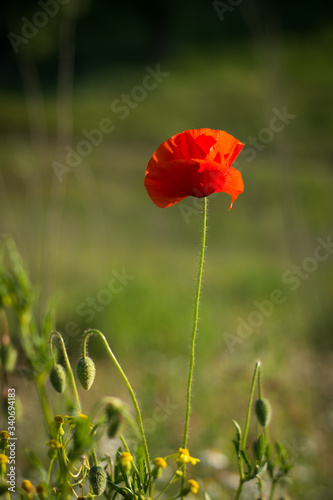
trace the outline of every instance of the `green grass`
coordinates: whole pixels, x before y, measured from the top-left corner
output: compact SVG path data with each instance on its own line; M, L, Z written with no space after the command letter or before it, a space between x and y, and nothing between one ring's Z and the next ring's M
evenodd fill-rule
M208 243L200 316L190 450L217 446L233 460L231 441L233 436L232 417L244 423L250 380L255 361L262 359L264 392L272 401L274 415L272 424L274 436L290 444L296 435L305 445L298 451L292 490L295 498L314 500L329 497L331 485L330 463L332 459L331 388L332 255L293 292L282 280L283 273L313 254L317 237L331 235L332 193L331 157L333 125L331 116L333 71L330 65L330 36L321 33L316 40L289 40L280 45L270 65L262 52L242 47L228 53L181 54L178 59L161 61L161 70L171 73L123 122L109 110L112 101L142 82L146 68L115 68L91 77L89 81L76 82L74 94L74 147L82 138L82 130L95 128L102 118L114 119L116 128L61 185L52 172L56 124L54 95L45 96L51 143L43 154L31 150L24 96L8 91L0 96L0 115L5 140L0 147L0 231L12 234L29 268L32 280L39 285L42 305L55 291L58 295L57 317L59 331L65 331L70 320L82 331L90 326L102 330L130 376L143 406L144 418L150 418L157 399L169 398L179 408L148 437L154 451L165 454L180 444L182 438L188 350L200 240L200 215L192 215L187 225L179 205L164 211L154 206L143 188L144 169L152 153L162 141L183 129L205 127L224 129L244 141L269 125L273 107L281 110L286 104L288 111L298 116L250 163L239 157L246 189L228 213L229 198L222 194L209 200ZM231 355L223 339L225 331L235 335L238 317L246 318L254 309L253 301L265 301L276 287L282 290L287 299ZM90 323L77 313L78 306L107 286L113 269L136 276ZM91 351L100 356L100 368L95 393L87 398L87 408L103 393L128 398L114 370L107 365L97 341L91 343ZM78 355L79 337L67 337L73 359ZM36 414L28 409L29 418L20 425L21 438ZM22 389L22 399L28 399L28 390ZM192 208L192 200L185 201Z

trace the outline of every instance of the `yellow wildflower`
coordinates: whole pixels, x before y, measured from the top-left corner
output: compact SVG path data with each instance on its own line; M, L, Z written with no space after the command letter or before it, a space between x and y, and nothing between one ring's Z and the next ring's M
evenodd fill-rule
M8 463L8 459L7 455L3 454L0 454L0 464L6 464Z
M189 486L190 492L193 494L197 494L199 489L199 485L198 482L193 479L191 479L187 481Z
M123 452L119 455L118 459L120 463L125 469L129 469L133 460L133 457L130 452Z
M160 468L166 469L167 464L164 458L160 457L156 457L153 461L154 465Z
M51 440L46 442L47 446L48 446L52 449L58 449L62 448L62 444L55 440L56 439L51 439Z
M23 490L30 494L34 494L36 491L35 487L32 484L29 480L23 480L21 486Z
M171 458L175 459L179 465L190 463L195 466L200 460L197 458L191 457L189 453L189 450L184 448L179 448L178 452L176 454L172 455L171 454Z

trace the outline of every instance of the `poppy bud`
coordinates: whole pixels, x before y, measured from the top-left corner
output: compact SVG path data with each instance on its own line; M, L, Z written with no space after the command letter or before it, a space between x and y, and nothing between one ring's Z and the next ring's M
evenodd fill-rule
M114 438L119 430L121 424L123 419L122 411L123 409L123 405L122 401L117 398L111 398L109 403L106 405L105 410L107 422L108 423L107 434L110 439Z
M85 390L89 390L93 384L96 372L95 364L91 357L86 357L84 358L80 358L77 364L76 368L77 376L82 386Z
M269 401L266 399L257 399L255 403L255 412L258 420L260 424L264 427L268 425L271 417L271 407Z
M99 495L103 494L106 488L107 480L107 475L105 471L102 467L95 465L90 468L89 475L89 481L93 491L94 495Z
M93 441L93 434L91 434L91 425L89 419L86 415L81 414L75 421L75 428L73 434L74 449L72 450L72 454L71 458L78 457L90 449Z
M65 389L66 383L66 374L65 370L62 365L58 364L57 364L55 365L54 365L50 372L49 378L52 386L59 393L63 393Z

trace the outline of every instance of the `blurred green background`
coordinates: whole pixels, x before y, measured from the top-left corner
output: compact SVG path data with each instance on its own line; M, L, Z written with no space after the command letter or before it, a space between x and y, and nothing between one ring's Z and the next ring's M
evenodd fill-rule
M57 328L64 334L74 363L79 353L80 335L88 326L103 330L133 384L141 404L153 455L165 455L177 449L182 439L189 341L199 249L201 220L198 199L189 199L167 210L158 209L150 200L143 185L146 164L159 144L181 130L204 127L225 130L246 144L236 163L243 174L245 190L228 213L229 197L223 194L209 198L208 242L200 314L190 448L195 457L201 449L218 449L230 459L230 465L216 472L218 498L230 498L231 469L236 469L231 440L234 433L232 418L244 423L251 376L256 359L262 360L264 393L271 401L274 412L270 434L283 442L295 463L289 488L292 497L312 500L333 498L331 466L333 459L333 374L332 249L320 251L327 259L313 260L318 238L329 242L332 234L332 136L333 130L332 3L300 1L155 2L58 1L48 2L23 1L8 5L2 21L0 110L2 139L0 147L0 233L12 235L39 291L37 314L42 314L49 297L57 296ZM90 341L90 353L99 360L94 394L83 394L85 413L103 393L129 399L122 384L97 341ZM32 385L12 376L24 404L24 415L18 431L23 446L33 447L32 432L40 428L38 405ZM65 162L68 150L81 153L76 167ZM282 302L271 307L267 302L275 289L281 290ZM112 121L113 130L102 135L95 130L107 119ZM115 281L118 293L105 292L111 279L121 274L123 281ZM240 321L250 324L246 339L237 334ZM258 317L258 304L265 302L268 313ZM54 395L55 410L60 411L59 399ZM58 164L71 168L64 174ZM154 81L151 72L162 72Z

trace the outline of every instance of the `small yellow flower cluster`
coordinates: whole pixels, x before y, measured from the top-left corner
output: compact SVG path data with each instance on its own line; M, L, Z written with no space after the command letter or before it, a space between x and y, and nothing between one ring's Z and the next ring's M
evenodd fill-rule
M167 464L164 458L160 457L156 457L153 461L154 465L157 467L165 469L167 465Z
M49 446L49 448L56 450L62 448L62 444L55 440L56 439L51 439L51 440L46 442L47 446Z
M190 463L195 466L200 460L197 458L191 457L189 453L189 450L185 448L179 448L178 452L176 454L169 456L172 458L176 460L179 465Z
M21 485L22 489L27 493L31 495L33 495L36 491L35 487L32 484L29 480L23 480L22 484Z
M121 465L125 470L129 471L131 468L133 460L133 457L130 452L122 452L118 457L118 459Z
M161 469L165 469L167 465L165 458L170 458L175 459L177 463L179 468L189 463L196 465L200 460L191 456L188 449L184 448L180 448L176 454L170 455L164 458L158 457L153 460L154 467L153 472L153 476L156 480L161 474ZM185 496L190 493L197 494L199 490L199 484L193 479L189 479L187 482L188 486L182 489L182 495ZM182 477L184 472L179 469L178 468L173 477Z
M197 494L199 490L199 486L198 482L193 479L189 479L191 480L188 480L188 483L190 491L193 494Z

